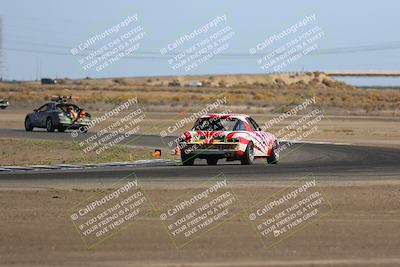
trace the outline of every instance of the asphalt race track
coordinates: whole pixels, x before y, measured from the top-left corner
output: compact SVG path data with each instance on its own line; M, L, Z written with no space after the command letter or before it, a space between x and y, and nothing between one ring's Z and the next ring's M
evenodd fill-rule
M0 181L17 183L21 181L32 183L43 181L68 181L72 183L84 181L97 182L111 182L122 178L134 172L141 181L191 181L206 180L223 172L230 181L274 181L295 180L311 173L319 180L334 181L372 181L378 179L394 180L400 178L400 149L355 146L345 145L315 144L296 144L282 153L279 165L268 165L259 159L254 166L243 166L238 162L228 163L221 159L217 166L207 166L204 161L196 160L195 166L174 166L101 168L82 170L45 171L33 171L6 173L0 173ZM0 137L60 140L67 140L72 137L68 133L27 132L20 130L0 129ZM154 147L163 146L164 142L173 139L173 136L162 142L159 136L146 135L133 138L129 144Z

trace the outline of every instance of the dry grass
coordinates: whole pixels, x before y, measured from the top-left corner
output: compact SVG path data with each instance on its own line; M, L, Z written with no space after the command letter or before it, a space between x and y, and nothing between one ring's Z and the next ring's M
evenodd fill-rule
M0 145L1 149L0 156L0 165L29 165L52 164L95 163L108 162L131 161L151 158L151 150L149 149L119 145L112 148L99 155L84 155L79 146L70 142L57 141L53 141L4 139L0 139ZM30 152L35 151L35 153Z
M123 78L109 79L61 80L60 84L43 86L36 82L13 84L0 83L0 95L10 99L15 106L36 106L43 102L44 98L49 99L51 95L76 95L80 97L79 103L85 106L87 110L106 110L129 98L136 96L148 111L178 111L184 109L188 112L198 110L205 105L214 102L217 98L226 97L229 106L234 107L235 111L250 111L254 113L280 113L304 101L305 98L316 96L318 103L328 114L355 115L394 115L399 113L400 95L400 90L388 90L358 89L344 83L334 80L322 73L316 72L303 74L249 75L184 76L180 77ZM189 81L205 81L210 83L210 87L168 87L168 83L177 78L182 84Z

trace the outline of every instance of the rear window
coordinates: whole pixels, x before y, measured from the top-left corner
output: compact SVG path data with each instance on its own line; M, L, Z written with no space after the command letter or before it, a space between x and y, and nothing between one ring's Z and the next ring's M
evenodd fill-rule
M242 121L236 118L201 118L196 121L196 122L192 130L205 131L232 131L245 130L245 126Z
M79 108L75 105L69 104L58 104L57 107L57 109L65 113L65 112L69 112L67 111L71 110L75 112L79 112Z

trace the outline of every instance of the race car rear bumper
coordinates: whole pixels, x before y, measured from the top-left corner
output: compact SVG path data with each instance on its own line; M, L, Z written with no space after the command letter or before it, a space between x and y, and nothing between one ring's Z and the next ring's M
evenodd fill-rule
M62 127L66 128L67 129L78 129L82 127L88 126L88 124L74 124L64 123L60 123Z
M191 156L201 157L204 156L211 156L228 157L233 157L237 156L243 152L239 150L239 143L217 143L213 144L191 143L186 143L181 146L181 152Z
M63 127L67 129L78 129L82 127L88 126L90 123L90 121L89 120L85 120L75 121L75 122L69 119L60 119L60 120L58 124Z

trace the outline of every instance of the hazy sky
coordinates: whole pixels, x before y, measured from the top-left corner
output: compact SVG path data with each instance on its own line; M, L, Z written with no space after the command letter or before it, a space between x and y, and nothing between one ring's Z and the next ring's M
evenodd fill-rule
M282 70L324 70L381 69L400 70L400 36L399 1L363 1L359 0L313 1L300 0L294 1L206 1L153 1L149 0L137 1L113 1L87 0L83 1L39 0L1 0L0 13L2 20L2 39L1 74L8 79L34 79L38 77L62 77L79 78L88 76L93 77L110 77L228 73L260 73L264 71L256 64L257 58L250 56L249 49L264 40L269 36L280 32L307 16L316 15L315 25L319 26L325 34L318 42L318 51L323 52L315 55L305 56ZM96 34L101 33L120 22L127 17L138 14L138 21L131 24L141 26L147 35L140 41L140 47L127 58L122 59L100 71L83 69L79 62L82 55L73 56L70 50ZM226 23L235 34L229 41L229 47L219 55L189 71L181 69L175 70L167 63L172 54L162 56L158 51L184 34L192 32L216 17L226 14L227 19ZM116 33L107 40L119 37ZM197 41L208 35L204 33ZM297 36L293 34L287 41ZM189 48L188 44L181 48ZM178 48L174 52L181 52Z

